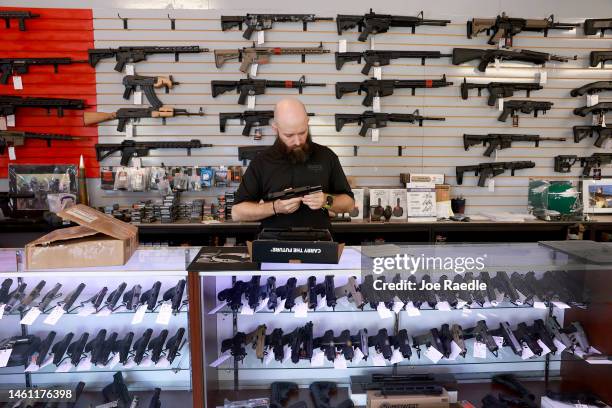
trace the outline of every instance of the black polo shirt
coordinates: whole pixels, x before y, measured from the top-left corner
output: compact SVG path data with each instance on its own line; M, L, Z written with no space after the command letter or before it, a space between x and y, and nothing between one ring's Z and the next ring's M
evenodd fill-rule
M256 156L251 162L244 174L240 185L235 195L234 204L246 201L258 202L266 197L270 193L277 192L290 188L321 185L324 193L335 195L344 194L354 197L338 158L332 150L325 146L311 142L311 148L307 160L303 163L294 164L290 162L285 153L273 146ZM326 209L312 210L307 206L303 204L294 213L274 215L260 221L263 228L270 227L286 228L293 227L308 227L329 229L331 225L328 213Z

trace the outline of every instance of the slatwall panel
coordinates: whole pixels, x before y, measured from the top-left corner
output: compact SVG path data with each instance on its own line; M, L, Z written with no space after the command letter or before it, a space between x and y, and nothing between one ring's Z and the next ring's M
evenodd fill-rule
M70 57L75 60L87 60L87 49L93 47L93 23L91 10L50 8L34 9L28 8L32 13L41 14L39 18L26 20L26 31L19 31L17 21L13 19L10 30L2 27L0 39L0 48L3 58L36 58ZM99 174L93 146L97 141L97 128L84 128L82 121L83 111L65 110L63 118L58 118L54 109L49 115L43 109L18 109L16 116L16 127L8 129L41 133L60 133L83 137L77 141L53 141L50 149L45 140L27 140L24 146L16 148L16 161L10 162L22 164L53 163L79 164L79 155L84 154L88 177L95 177ZM96 85L95 70L87 64L61 65L56 75L52 66L44 66L30 67L29 73L21 75L24 90L15 90L11 78L5 86L0 84L0 94L6 95L84 99L91 109L96 110ZM7 177L8 154L0 156L0 177ZM2 10L11 9L3 6Z

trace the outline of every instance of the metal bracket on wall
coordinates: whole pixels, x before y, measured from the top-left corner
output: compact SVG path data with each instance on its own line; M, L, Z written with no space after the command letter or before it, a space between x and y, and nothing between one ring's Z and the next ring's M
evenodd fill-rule
M168 15L168 19L170 20L171 24L171 30L175 30L175 24L176 20L175 18L171 18L169 14Z
M403 146L397 146L398 150L398 157L402 157L403 151Z
M358 154L359 146L355 145L353 147L353 154L355 157L359 155Z
M128 18L122 18L118 12L118 18L122 20L123 22L123 29L126 30L128 29Z

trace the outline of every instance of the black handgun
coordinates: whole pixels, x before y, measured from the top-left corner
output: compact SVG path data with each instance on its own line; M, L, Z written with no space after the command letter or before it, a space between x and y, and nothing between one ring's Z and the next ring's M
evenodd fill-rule
M161 408L161 403L160 398L161 388L155 388L154 391L153 395L150 400L148 408Z
M468 305L471 305L473 302L473 298L472 294L469 290L465 289L458 289L456 293L458 299L464 302ZM468 283L461 274L456 273L452 281L454 286L461 287L459 286Z
M9 294L7 302L5 304L4 313L9 314L13 309L15 307L25 298L25 290L28 284L24 283L20 283L14 291Z
M498 295L495 291L495 285L488 272L484 271L480 273L480 280L487 285L485 291L486 291L487 297L492 306L497 306L499 303Z
M368 337L368 344L374 346L376 351L382 354L385 359L389 360L392 356L392 350L391 345L387 331L388 330L384 328L380 329L376 335Z
M131 332L128 332L123 339L115 342L114 350L113 351L119 354L119 362L124 365L125 365L128 361L133 339L135 333Z
M491 331L491 334L496 336L503 337L504 341L503 345L509 346L516 355L521 356L522 354L522 347L519 341L514 334L508 322L501 322L499 329Z
M178 354L183 345L182 342L185 332L185 328L179 328L174 336L171 337L167 340L166 345L167 350L166 355L168 360L171 365Z
M514 333L517 339L523 344L527 345L531 350L534 354L539 356L542 354L543 350L539 345L529 329L526 323L523 322L518 324L517 328Z
M121 298L127 286L127 283L123 282L115 289L115 290L110 293L106 301L106 306L110 309L108 310L115 311L117 308L117 304Z
M174 314L177 314L180 310L182 306L182 300L184 291L186 284L186 279L181 279L174 288L172 288L166 291L163 296L163 301L172 300L172 309Z
M153 332L153 330L149 328L142 335L139 339L135 341L133 346L134 352L134 362L139 365L143 359Z
M536 337L550 349L552 353L557 353L557 348L554 342L551 334L548 330L543 320L541 319L536 319L533 324L532 329Z
M390 337L391 343L394 349L398 349L404 358L409 359L412 354L412 350L410 344L410 337L409 337L406 329L400 329L397 335Z
M103 343L101 352L99 354L98 362L102 365L107 365L110 359L110 356L116 349L118 334L117 332L113 332Z
M533 299L535 295L535 289L527 285L522 275L517 272L513 272L510 277L510 280L512 284L520 294L522 294L525 298L524 302L533 304Z
M66 295L62 303L63 303L63 308L68 314L71 310L71 308L83 291L86 286L84 283L80 283L73 291Z
M105 286L99 291L90 298L81 303L84 305L91 302L91 306L97 311L99 310L105 298L108 291L108 288Z
M589 353L590 349L590 344L587 337L586 333L582 326L579 322L572 322L569 328L566 328L565 331L574 345L577 346L585 352L583 353Z
M439 333L440 337L440 341L443 349L442 353L444 357L448 358L451 354L451 344L453 340L453 336L451 332L449 324L443 324Z
M485 344L487 348L493 355L497 357L499 348L490 333L490 331L485 321L486 320L480 320L475 327L468 329L464 330L464 338L476 338L477 341Z
M455 294L452 290L444 290L444 283L449 280L447 275L441 275L438 282L441 288L437 293L440 301L445 301L452 307L456 307L458 303L458 300ZM458 276L460 275L455 275Z
M522 304L517 290L513 284L505 271L498 271L496 275L493 279L496 283L497 287L499 287L504 294L505 298L509 300L512 304Z
M291 310L295 304L296 291L296 287L297 279L294 277L289 278L285 284L276 288L276 293L277 297L281 300L285 300L285 306L284 304L285 309Z
M429 347L434 347L438 351L443 354L444 352L444 346L443 346L440 338L440 334L437 328L432 328L428 333L417 336L413 336L413 346L417 351L417 356L420 358L421 345L425 345L427 349Z
M25 310L29 306L33 303L33 301L39 297L42 290L46 284L47 281L41 280L35 287L27 296L22 299L20 303L15 309L20 312Z
M136 309L139 304L140 297L142 288L139 284L132 286L132 289L124 293L123 298L123 302L125 305L126 309L131 311Z
M151 339L147 347L150 352L151 360L156 364L161 358L162 351L164 350L164 345L166 341L168 334L168 330L164 329L160 333L157 337Z
M546 321L546 326L549 333L566 347L569 351L573 351L574 347L574 344L564 329L560 325L557 320L555 316L550 316Z
M50 350L54 340L56 336L56 331L52 331L48 333L47 338L41 342L40 346L37 351L38 355L36 361L36 365L41 366L44 362Z
M265 342L265 346L267 350L272 350L274 357L276 361L282 361L284 357L284 353L283 332L281 328L275 328L270 335L266 335Z
M336 344L334 341L334 335L333 330L326 330L322 337L315 338L313 341L313 345L315 348L319 348L323 351L325 356L329 361L334 362L336 355Z
M85 353L90 353L91 359L91 363L95 365L99 363L104 364L104 359L103 361L102 356L104 349L104 345L106 338L106 329L101 329L96 336L96 337L87 343L84 348Z
M140 299L140 304L147 304L147 311L153 311L157 305L157 301L159 294L161 286L161 281L157 281L153 284L152 288L142 293Z
M307 280L306 284L300 286L296 288L296 297L301 296L303 300L307 305L309 309L315 309L318 303L316 287L317 285L315 276L310 276Z
M58 367L63 359L64 355L72 340L75 335L71 332L70 332L64 336L64 338L57 343L52 346L51 352L53 355L53 363Z
M486 300L485 299L484 293L482 290L476 289L470 292L475 302L481 306L483 306ZM464 281L467 283L472 283L470 282L476 281L472 272L466 272L464 275Z
M316 295L320 295L326 299L326 304L328 307L335 308L336 304L336 300L334 279L334 275L326 275L323 282L316 285L315 290Z
M310 392L315 408L327 408L332 407L330 403L332 394L337 394L337 383L326 381L317 381L312 383L309 387ZM354 408L354 403L349 398L337 404L336 408ZM302 406L296 407L292 406L289 408L305 408ZM298 402L294 405L300 404Z
M90 334L86 332L81 335L81 337L74 342L69 345L66 351L66 356L70 357L72 365L76 367L79 363L83 357L84 351L89 335Z
M102 392L105 402L117 401L121 401L125 404L129 404L131 401L126 384L124 383L122 373L118 372L113 375L113 382L103 388Z
M54 287L45 294L40 301L37 306L42 312L46 312L49 305L53 300L57 299L63 295L59 291L63 284L57 283Z
M79 401L80 397L82 394L85 386L85 382L79 382L75 388L75 389L73 393L74 396L73 401L69 402L66 403L66 408L74 408L76 407L76 403Z
M8 301L11 285L12 287L13 280L9 278L5 278L0 288L0 304L4 304Z
M242 306L242 297L246 290L248 285L241 280L239 280L234 283L232 287L223 290L218 293L217 297L219 301L226 302L230 307L232 311L238 311Z
M451 333L453 340L461 350L462 351L458 354L465 358L465 356L467 353L467 348L466 348L464 339L463 330L461 326L457 324L453 324L451 328Z
M436 307L437 301L434 291L430 290L424 290L420 292L423 294L425 300L432 309ZM429 275L425 274L422 278L422 282L426 282L426 284L430 284L431 283L431 279Z
M347 361L352 361L354 354L354 346L352 342L352 337L348 329L342 331L338 337L334 338L334 342L338 351L339 351Z
M278 199L285 200L298 197L302 197L306 195L311 194L322 191L322 185L318 185L316 186L305 186L293 188L286 189L282 191L270 193L267 195L265 201L273 201Z

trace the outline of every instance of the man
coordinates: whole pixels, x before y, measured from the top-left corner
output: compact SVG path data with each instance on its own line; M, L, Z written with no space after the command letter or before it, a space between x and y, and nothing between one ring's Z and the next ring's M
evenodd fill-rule
M278 135L274 145L258 155L250 164L235 195L235 202L232 208L232 219L239 221L261 221L262 227L290 228L295 227L330 228L328 211L339 213L348 212L354 208L353 194L336 154L330 148L312 142L308 126L309 119L303 104L295 99L284 99L276 105L272 127ZM300 197L283 200L264 201L268 194L291 188L322 185L322 191Z

